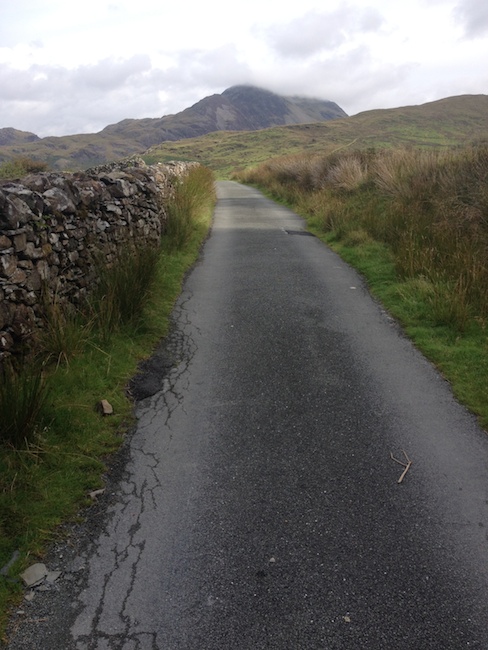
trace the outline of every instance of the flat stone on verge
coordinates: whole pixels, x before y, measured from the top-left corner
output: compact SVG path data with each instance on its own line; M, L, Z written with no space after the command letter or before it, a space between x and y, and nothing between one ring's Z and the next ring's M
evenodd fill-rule
M41 583L48 575L48 571L44 563L36 563L25 570L20 576L27 587L32 587Z

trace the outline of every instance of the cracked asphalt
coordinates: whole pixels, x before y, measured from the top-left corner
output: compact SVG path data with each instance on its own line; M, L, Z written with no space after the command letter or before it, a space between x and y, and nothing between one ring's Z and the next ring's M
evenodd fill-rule
M302 219L253 190L229 181L221 182L213 229L175 307L172 333L131 384L136 401L137 424L108 477L107 491L82 528L73 531L68 544L51 550L50 567L65 571L53 590L38 594L12 621L10 648L65 650L421 650L488 649L488 439L476 422L453 398L448 384L405 338L394 321L373 301L360 277L316 238L305 234ZM404 449L413 464L399 485L403 468L390 457L403 458Z

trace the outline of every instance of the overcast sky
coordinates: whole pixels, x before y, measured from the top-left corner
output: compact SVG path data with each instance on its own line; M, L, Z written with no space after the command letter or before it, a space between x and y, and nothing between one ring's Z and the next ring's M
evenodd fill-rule
M159 117L180 111L204 97L241 83L253 84L285 95L304 95L335 101L350 115L370 109L413 105L460 94L488 94L488 0L248 0L244 3L214 0L86 0L74 3L63 0L0 0L0 125L33 132L40 136L94 132L125 118Z

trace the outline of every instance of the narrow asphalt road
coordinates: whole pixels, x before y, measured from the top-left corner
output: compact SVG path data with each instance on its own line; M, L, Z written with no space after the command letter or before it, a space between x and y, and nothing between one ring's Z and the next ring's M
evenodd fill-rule
M470 415L454 401L447 384L402 335L394 321L372 300L360 278L316 238L305 233L301 219L252 190L232 182L221 182L213 230L175 308L173 333L133 384L139 422L126 451L127 461L107 498L108 508L77 558L79 565L54 591L36 596L38 615L13 638L11 648L48 648L52 650L456 650L488 647L488 439ZM404 469L389 456L404 460L403 449L413 462L402 483L397 482Z

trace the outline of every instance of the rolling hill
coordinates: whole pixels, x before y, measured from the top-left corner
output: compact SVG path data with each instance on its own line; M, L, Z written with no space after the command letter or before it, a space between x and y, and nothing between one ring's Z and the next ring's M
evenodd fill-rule
M346 113L335 102L301 97L283 97L272 92L251 86L234 86L219 94L207 97L179 113L160 118L128 119L107 127L98 133L39 138L34 134L8 128L0 129L0 162L20 156L25 156L48 163L52 168L75 170L118 159L136 153L141 153L150 147L166 141L178 141L222 130L231 131L252 131L279 125L284 125L321 122L345 117Z
M345 147L358 148L401 146L440 147L463 146L488 140L488 95L464 95L444 99L416 106L367 111L350 117L319 123L277 127L251 132L216 132L197 138L175 142L167 142L150 148L143 156L147 162L163 162L174 159L185 160L196 160L212 168L221 177L228 176L234 169L256 164L275 156L305 152L324 152Z

